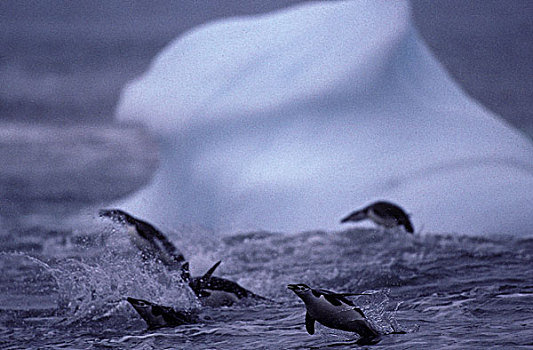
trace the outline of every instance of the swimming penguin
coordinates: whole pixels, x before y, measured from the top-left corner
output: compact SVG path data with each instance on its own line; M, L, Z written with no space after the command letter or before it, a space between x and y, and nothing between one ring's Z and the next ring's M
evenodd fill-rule
M132 242L141 252L144 260L157 260L172 268L180 269L185 261L185 257L162 233L149 223L136 218L121 210L117 209L104 209L99 211L99 217L107 217L111 219L115 222L125 226Z
M149 329L178 326L184 324L198 323L198 318L196 314L192 312L178 311L171 307L158 305L145 300L128 297L127 300L144 320L147 324Z
M304 284L290 284L286 287L291 290L304 301L307 310L305 320L306 329L309 334L313 335L315 331L315 320L327 327L357 333L360 337L357 344L374 344L380 341L380 335L368 321L362 311L354 305L352 301L349 300L345 297L356 295L366 295L361 293L336 293L322 289L318 290L313 289Z
M239 284L230 280L218 277L212 275L221 262L222 261L217 261L202 277L188 277L188 263L184 264L184 271L187 271L184 275L190 287L204 306L228 306L242 299L247 298L258 300L269 300L252 292L239 285Z
M223 278L211 276L222 261L219 261L202 276L194 277L190 276L189 264L185 259L184 255L159 231L147 222L140 220L121 210L117 209L111 209L109 210L100 210L99 215L102 217L108 217L118 223L125 225L132 241L141 251L144 259L156 259L162 262L171 268L179 270L182 278L190 287L203 305L208 306L226 306L245 298L249 298L257 300L268 300L244 288L235 282Z
M389 228L400 226L404 226L405 230L410 233L414 233L414 229L409 217L402 208L392 203L384 201L378 201L362 209L353 212L341 220L341 223L345 223L350 221L357 222L362 220L369 219L379 225Z

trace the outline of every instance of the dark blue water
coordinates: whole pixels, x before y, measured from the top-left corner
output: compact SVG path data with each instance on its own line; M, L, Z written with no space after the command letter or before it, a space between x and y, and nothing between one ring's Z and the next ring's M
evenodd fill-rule
M353 298L380 331L404 330L407 334L386 336L376 348L533 348L533 234L521 239L502 231L500 236L476 238L426 233L413 236L360 229L345 232L269 233L242 234L220 237L199 228L166 227L167 234L190 259L193 273L200 274L221 258L224 262L217 273L275 301L271 303L244 304L231 308L201 310L213 320L209 322L146 333L144 323L124 300L129 295L185 309L199 309L199 303L173 272L147 273L123 231L95 218L97 208L112 200L126 195L146 184L157 167L157 150L149 136L140 126L112 124L112 115L123 84L145 70L151 58L174 37L191 26L219 16L267 11L296 1L229 1L224 3L205 1L158 2L50 1L1 1L0 9L0 204L0 349L43 348L94 349L121 348L146 349L154 348L209 349L354 348L354 335L318 327L314 337L305 333L303 304L285 285L303 282L312 286L347 292L367 291L373 295ZM532 136L532 7L529 1L500 2L414 1L414 17L422 35L467 92Z

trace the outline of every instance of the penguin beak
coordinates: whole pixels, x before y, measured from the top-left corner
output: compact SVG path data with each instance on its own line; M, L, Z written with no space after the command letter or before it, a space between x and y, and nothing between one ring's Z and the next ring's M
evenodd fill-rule
M294 291L299 288L298 287L296 284L295 284L289 284L288 283L287 288L293 291Z
M129 297L128 296L127 301L134 306L138 306L139 304L139 300L134 298Z
M127 298L127 300L135 310L139 313L143 312L144 308L140 303L139 300L132 298Z
M350 221L354 221L355 222L360 221L366 219L367 216L365 212L363 211L355 211L350 214L342 219L341 219L340 223L345 223Z

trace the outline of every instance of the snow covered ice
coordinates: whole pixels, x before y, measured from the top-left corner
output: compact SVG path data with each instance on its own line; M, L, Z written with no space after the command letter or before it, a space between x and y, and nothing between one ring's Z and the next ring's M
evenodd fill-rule
M151 184L120 203L121 207L156 223L205 225L219 231L253 230L258 229L288 232L320 229L335 230L341 228L338 220L354 209L378 198L395 201L411 213L414 227L429 232L454 232L466 234L512 233L525 234L533 224L533 146L528 139L464 94L428 50L413 28L407 1L371 1L310 3L262 16L227 19L200 27L175 40L156 57L148 71L124 89L116 114L119 120L142 122L154 132L160 144L161 164Z

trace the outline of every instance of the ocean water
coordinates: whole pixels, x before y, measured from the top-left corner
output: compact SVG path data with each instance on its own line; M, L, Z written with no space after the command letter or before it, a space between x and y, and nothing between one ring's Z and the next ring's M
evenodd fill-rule
M407 334L387 335L375 348L399 349L414 348L495 348L524 349L533 347L533 231L525 238L517 238L512 231L489 237L459 236L453 233L436 235L421 229L416 235L359 228L338 232L233 233L222 237L199 227L163 227L171 240L189 257L194 274L201 274L220 258L223 262L217 273L273 300L265 303L245 303L229 308L199 310L212 320L193 325L150 331L124 299L129 295L180 308L199 309L198 302L173 272L148 273L123 231L96 218L96 210L111 200L125 196L147 183L157 167L157 149L147 132L139 126L113 124L113 112L122 85L146 69L151 58L176 35L191 26L217 16L261 12L294 2L230 1L223 9L211 2L192 3L163 1L144 3L85 1L72 6L66 1L6 1L0 3L0 120L0 272L0 349L163 349L284 349L357 348L355 335L318 326L315 336L307 335L304 325L305 306L285 285L299 282L341 292L367 292L373 295L354 298L374 325L384 333L400 329ZM531 136L531 60L523 60L531 50L531 3L515 2L495 17L492 2L479 1L465 11L460 2L448 1L436 8L425 1L414 1L414 15L422 34L466 91ZM489 43L496 43L492 49L505 55L486 56Z
M480 238L422 234L410 235L403 232L387 232L371 229L351 229L340 232L306 232L295 234L281 234L262 232L217 237L199 229L176 230L169 235L191 260L193 274L200 274L219 258L223 261L218 273L272 300L264 303L244 303L231 307L200 310L209 319L198 324L148 331L145 324L124 299L129 295L184 309L198 309L198 303L174 273L162 270L158 273L147 273L137 251L129 244L124 231L100 222L90 230L54 231L39 229L3 234L4 247L12 252L0 253L1 275L0 347L7 349L32 348L106 349L113 348L149 349L154 348L201 349L287 349L354 348L357 336L319 326L315 335L307 335L304 325L304 303L285 287L289 283L306 283L312 286L347 292L365 292L372 295L356 297L354 301L381 332L403 331L407 334L386 335L375 348L399 349L414 348L438 348L461 349L502 348L525 349L533 346L533 286L531 282L533 239L507 236Z

